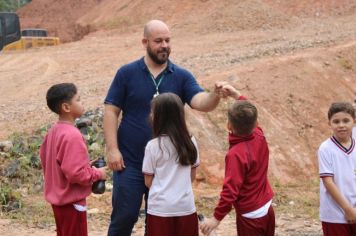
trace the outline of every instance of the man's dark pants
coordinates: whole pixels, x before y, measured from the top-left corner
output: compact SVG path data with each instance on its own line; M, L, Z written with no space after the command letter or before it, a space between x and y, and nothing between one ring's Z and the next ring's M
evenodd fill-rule
M148 189L145 187L143 173L142 175L142 170L127 166L124 170L119 172L115 171L113 175L112 211L111 217L111 221L108 232L108 236L130 236L133 228L138 219L139 214L142 202L142 197L145 196L145 206L147 201Z

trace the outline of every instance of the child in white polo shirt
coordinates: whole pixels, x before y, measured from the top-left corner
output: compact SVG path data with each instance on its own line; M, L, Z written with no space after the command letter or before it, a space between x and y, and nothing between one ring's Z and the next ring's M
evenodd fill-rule
M356 235L356 158L355 141L352 137L352 130L354 125L355 115L355 110L351 103L343 102L332 103L328 113L329 124L334 135L321 144L318 151L319 173L321 179L320 184L320 219L322 223L323 232L324 236L349 236Z
M198 222L191 182L195 179L196 168L199 164L199 159L197 147L195 139L190 136L186 125L184 113L184 105L178 96L172 93L163 93L152 100L150 117L152 122L153 134L153 139L149 141L146 147L142 170L144 174L145 184L149 189L147 216L147 229L148 235L161 236L199 236Z

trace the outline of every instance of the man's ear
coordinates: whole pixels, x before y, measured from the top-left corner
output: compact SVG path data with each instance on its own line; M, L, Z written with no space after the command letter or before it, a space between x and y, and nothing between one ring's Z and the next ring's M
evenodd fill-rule
M62 111L66 113L70 112L70 104L68 103L62 103L61 107Z
M145 47L143 48L147 48L148 40L147 38L143 38L142 41L142 45Z

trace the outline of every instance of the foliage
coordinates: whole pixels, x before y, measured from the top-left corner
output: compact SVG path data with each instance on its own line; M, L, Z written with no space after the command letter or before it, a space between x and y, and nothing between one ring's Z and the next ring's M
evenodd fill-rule
M17 191L13 190L9 185L0 183L0 199L1 211L9 212L10 211L15 210L21 207L22 203L21 202L21 194Z
M43 204L38 206L27 205L25 201L27 196L33 196L43 191L43 181L40 158L39 157L39 149L44 137L47 133L49 126L45 126L36 130L30 134L18 133L12 134L9 138L13 145L9 151L5 152L0 152L0 213L5 213L9 218L22 219L21 216L26 212L32 210L29 208L34 207L34 211L42 212L45 207ZM104 155L104 138L102 121L102 111L98 109L94 111L89 111L84 114L82 118L88 122L88 123L80 128L81 131L88 145L89 155L92 160ZM39 215L38 220L32 220L41 225L40 221L46 224L48 214L45 212L43 217ZM41 195L41 202L44 202Z
M14 12L21 7L30 2L32 1L30 0L0 0L0 12Z
M348 60L344 58L342 58L339 60L339 64L345 69L350 70L352 69L352 63Z

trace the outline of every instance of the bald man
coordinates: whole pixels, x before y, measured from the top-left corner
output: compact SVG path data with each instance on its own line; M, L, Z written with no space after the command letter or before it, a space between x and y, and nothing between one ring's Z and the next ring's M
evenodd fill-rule
M150 105L151 99L161 93L172 92L176 94L193 109L206 112L213 110L219 104L220 94L224 92L222 88L224 83L216 82L214 92L206 92L200 87L191 73L185 69L176 65L169 60L171 49L171 34L169 28L164 22L157 20L151 20L145 25L142 43L146 51L145 56L120 68L117 73L110 87L105 101L104 128L106 147L106 154L108 166L113 172L112 213L108 236L130 236L138 217L143 195L146 203L148 190L145 186L142 168L145 146L152 137L151 129L149 123ZM123 112L121 122L117 121L122 110Z

